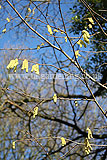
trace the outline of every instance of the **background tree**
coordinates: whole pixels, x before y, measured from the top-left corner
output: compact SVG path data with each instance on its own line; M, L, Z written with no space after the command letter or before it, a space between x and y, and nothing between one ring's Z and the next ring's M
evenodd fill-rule
M100 77L100 82L103 84L107 85L107 51L106 53L107 47L107 35L106 31L107 19L107 5L106 1L102 0L86 0L88 1L80 0L81 3L77 2L76 2L72 8L70 8L70 9L74 15L71 19L72 21L72 25L70 29L70 32L75 32L73 33L77 34L84 29L84 28L89 30L91 35L94 35L91 40L91 52L93 52L92 56L88 57L87 59L87 63L85 68L87 69L88 73L92 74L93 76L98 75L100 75L97 77ZM96 96L100 96L106 94L107 94L106 90L103 88L95 85L93 86L98 88L98 90L93 94ZM89 17L93 17L94 20L93 25L91 22L89 18Z
M99 56L99 51L93 42L94 37L96 42L101 40L97 37L96 39L97 25L94 18L88 13L82 5L78 6L78 11L80 11L79 7L83 7L87 17L85 17L84 22L88 25L87 20L94 21L94 24L91 31L82 24L83 28L78 30L75 26L77 19L74 14L70 14L69 6L73 7L74 3L70 0L57 1L54 0L46 2L40 1L15 1L3 0L0 5L1 21L0 26L2 43L0 44L1 60L1 82L0 86L1 90L0 103L0 131L1 159L31 159L29 160L38 159L82 159L86 160L90 159L106 159L107 148L106 139L107 137L106 128L106 94L98 94L99 88L103 88L106 92L107 86L101 81L102 77L95 77L96 70L93 77L93 70L86 64L93 61L93 59L88 60L92 53L93 52L98 52L98 58ZM78 35L75 36L71 31L78 31ZM102 67L95 61L95 65L97 65L101 71ZM93 51L89 51L92 45L94 46ZM94 64L92 64L91 68L94 68ZM94 88L95 84L99 87ZM32 68L35 64L37 67ZM33 69L36 71L31 73ZM98 21L100 24L100 19ZM100 59L102 63L104 62Z

